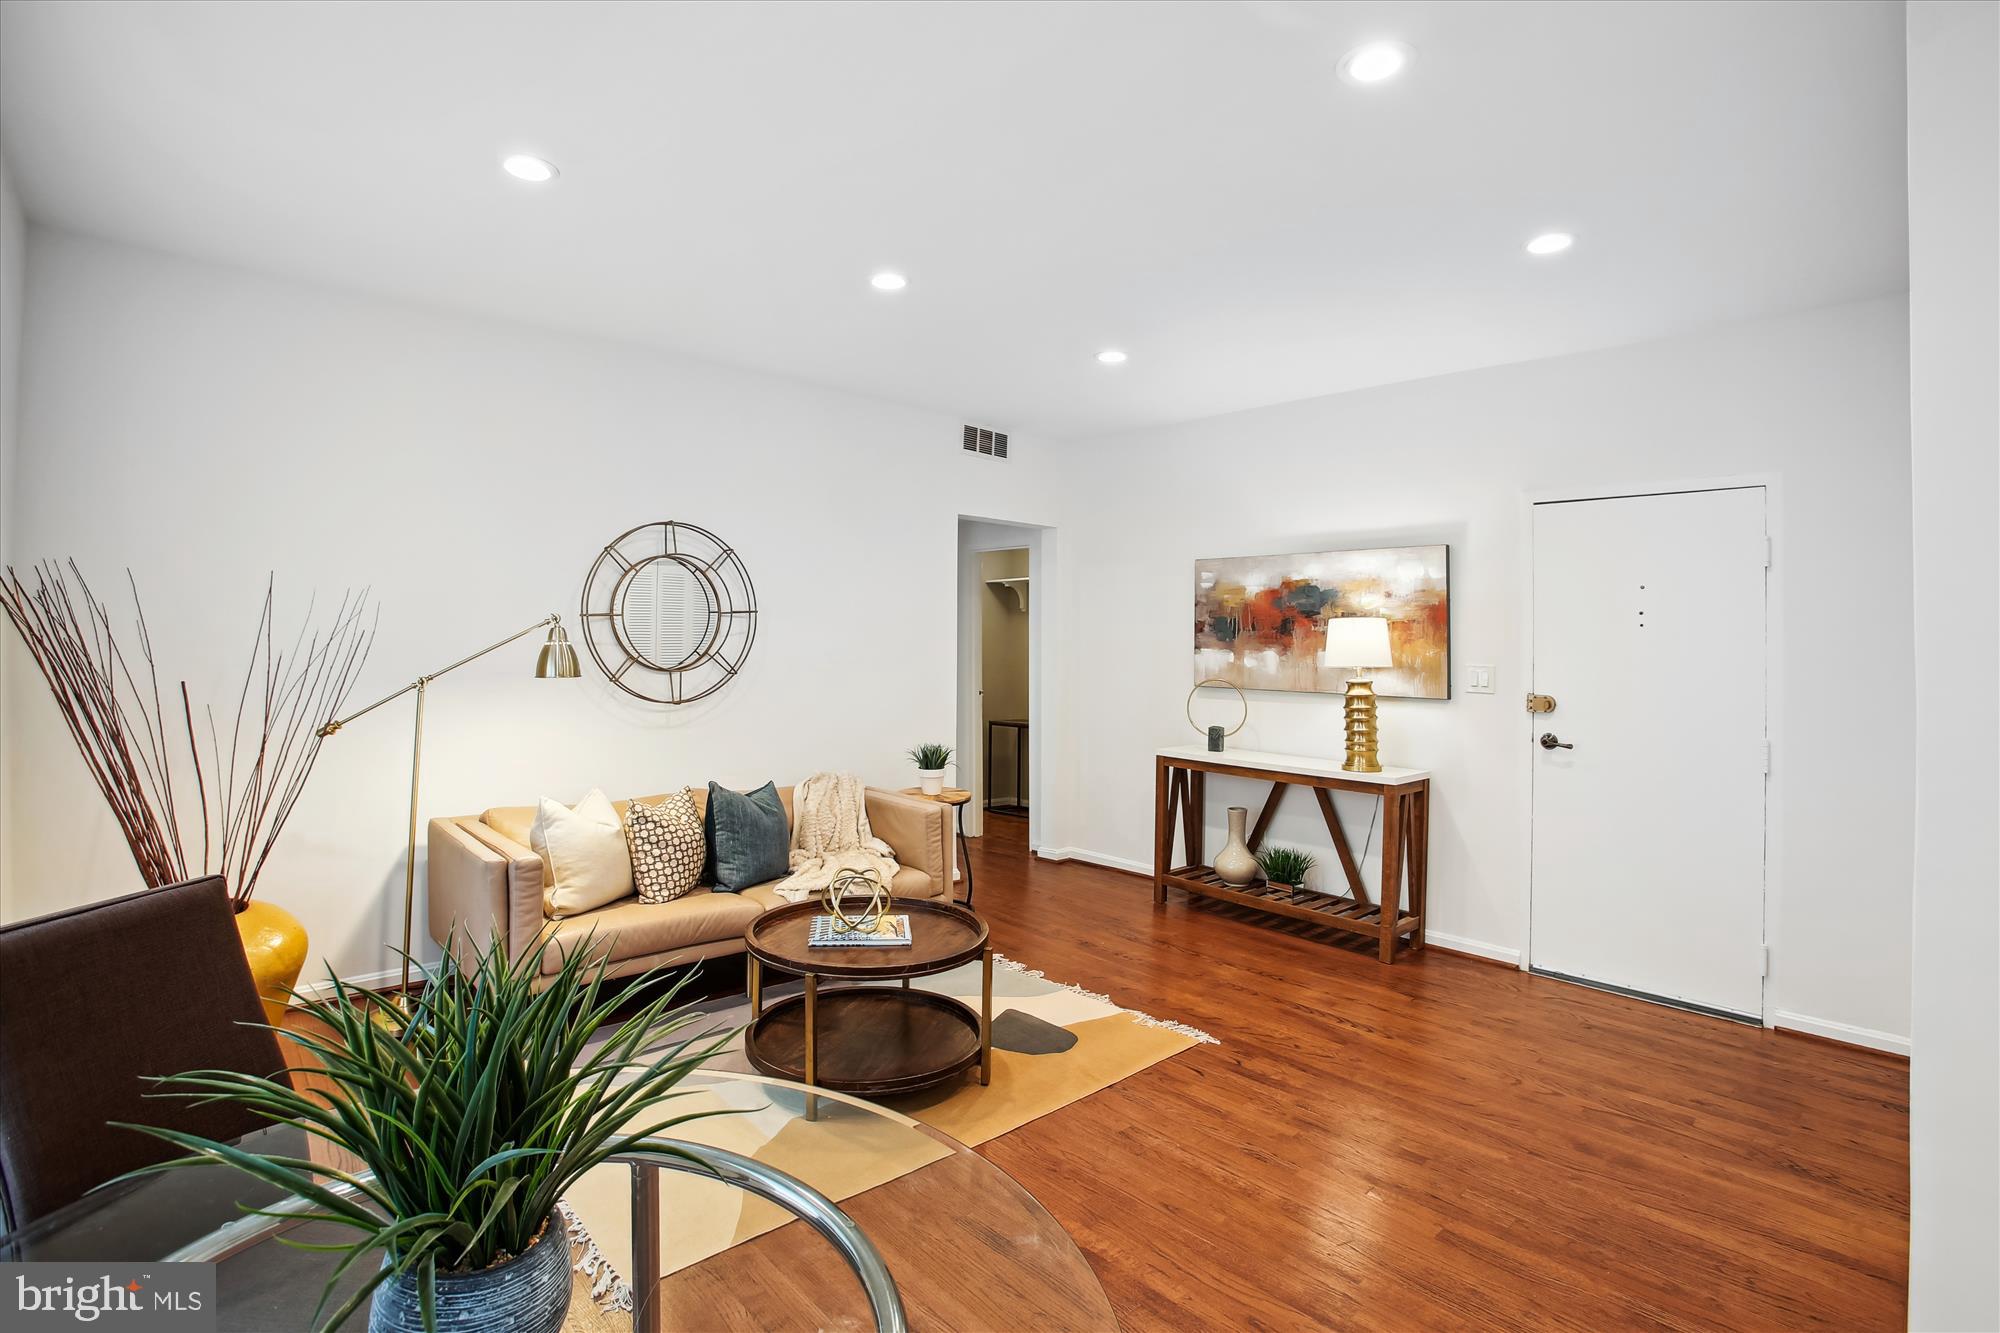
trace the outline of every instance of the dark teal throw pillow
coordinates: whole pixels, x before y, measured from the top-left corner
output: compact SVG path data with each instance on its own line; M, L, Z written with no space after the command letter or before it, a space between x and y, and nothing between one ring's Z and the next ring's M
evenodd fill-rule
M770 782L750 793L740 793L710 782L705 821L709 826L708 847L714 859L712 882L717 891L736 892L789 874L789 827L775 784Z

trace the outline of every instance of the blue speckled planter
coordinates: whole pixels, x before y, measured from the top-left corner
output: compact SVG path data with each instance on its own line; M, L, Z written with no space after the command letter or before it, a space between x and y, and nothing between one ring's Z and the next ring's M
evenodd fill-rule
M524 1254L493 1268L465 1275L440 1275L436 1281L436 1327L439 1333L557 1333L564 1323L572 1292L570 1250L561 1220L552 1214L539 1239ZM406 1277L387 1281L373 1294L368 1333L425 1333L416 1280Z

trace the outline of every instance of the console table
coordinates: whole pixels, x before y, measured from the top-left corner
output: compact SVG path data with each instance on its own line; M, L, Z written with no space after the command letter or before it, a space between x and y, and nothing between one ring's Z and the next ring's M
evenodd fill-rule
M1373 774L1344 772L1338 760L1256 751L1212 752L1198 745L1161 748L1156 755L1155 830L1155 902L1164 905L1170 884L1187 892L1378 939L1380 962L1393 963L1401 937L1409 937L1404 952L1422 949L1424 940L1430 775L1425 771L1387 767ZM1349 891L1346 895L1309 890L1292 893L1259 881L1239 887L1225 884L1203 860L1204 779L1209 773L1271 782L1271 788L1246 840L1254 853L1286 793L1294 786L1311 789L1324 819ZM1332 790L1370 794L1382 802L1380 898L1372 901L1331 800ZM1172 866L1176 819L1182 827L1184 864Z

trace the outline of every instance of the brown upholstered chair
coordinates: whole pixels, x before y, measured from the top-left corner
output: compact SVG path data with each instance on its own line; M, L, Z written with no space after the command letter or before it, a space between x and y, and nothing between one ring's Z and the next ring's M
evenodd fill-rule
M80 1197L91 1188L130 1170L180 1155L170 1144L135 1131L106 1128L109 1120L158 1125L228 1141L269 1123L237 1104L193 1105L185 1099L153 1096L147 1077L215 1067L272 1076L285 1065L273 1033L250 1025L265 1021L221 877L208 877L0 927L0 1219L10 1231Z

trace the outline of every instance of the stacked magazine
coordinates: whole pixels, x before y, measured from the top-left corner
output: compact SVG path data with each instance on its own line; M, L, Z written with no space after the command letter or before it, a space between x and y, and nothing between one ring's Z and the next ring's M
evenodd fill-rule
M821 914L812 919L808 947L853 946L878 947L909 946L911 942L910 919L906 914L884 916L878 925L862 931L844 931L830 914Z

